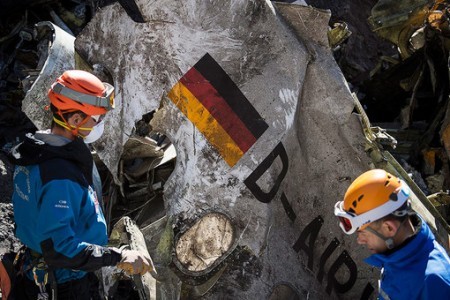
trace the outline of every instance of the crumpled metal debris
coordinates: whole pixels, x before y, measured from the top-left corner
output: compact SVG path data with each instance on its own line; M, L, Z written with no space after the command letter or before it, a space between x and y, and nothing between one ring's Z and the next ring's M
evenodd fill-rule
M372 8L372 13L368 20L373 30L380 36L390 41L398 46L400 55L405 59L411 55L412 51L410 47L410 38L417 30L423 27L429 13L431 4L435 3L444 2L441 0L437 1L431 0L412 0L403 1L381 0Z
M44 108L48 105L47 92L52 83L66 70L75 69L74 51L73 48L75 37L69 34L51 22L45 21L36 24L34 28L35 38L39 43L37 48L38 50L39 64L34 68L33 73L27 76L25 80L26 95L22 101L22 109L28 116L32 116L32 120L36 127L40 129L45 129L50 128L51 122L51 113Z
M114 267L107 268L102 268L101 272L104 290L106 297L113 297L119 281L121 279L127 278L133 282L134 288L138 293L140 299L143 300L156 299L156 282L157 272L155 268L149 273L142 275L138 275L128 276L122 271ZM145 238L137 225L128 217L124 217L117 221L114 225L110 234L109 245L119 248L125 246L132 250L135 250L147 254L149 258L150 256L147 249Z
M132 10L139 12L140 19L131 18L129 8L120 2L104 9L78 39L77 67L91 69L93 61L106 70L111 70L111 81L115 81L120 106L107 121L112 132L95 146L112 176L105 183L111 189L106 193L107 219L112 223L123 215L131 216L143 229L147 244L157 244L157 257L162 266L163 281L155 288L166 297L188 296L197 297L220 296L224 291L245 297L285 297L315 296L353 298L373 293L373 285L365 280L374 272L354 263L362 254L355 251L354 242L336 232L332 214L326 209L335 201L330 192L342 191L343 187L353 176L370 165L363 150L367 150L377 164L396 161L382 148L395 148L395 140L387 130L372 126L365 129L367 148L357 118L351 113L354 106L346 85L329 54L329 44L335 47L349 36L344 25L337 26L331 41L326 36L327 14L317 10L267 2L219 1L212 3L188 1L196 15L206 15L217 10L220 17L228 16L222 5L237 10L222 23L221 18L199 23L176 2L167 2L165 8L142 1L135 1ZM189 71L193 71L205 57L219 65L236 83L259 114L257 120L269 123L267 128L238 160L225 160L228 149L217 149L217 144L192 116L196 111L183 110L182 102L188 98L167 96ZM221 235L202 235L212 220L218 221ZM414 50L421 50L422 36L419 29L409 42ZM404 90L413 91L420 77L416 75L403 83ZM145 31L144 40L130 40L129 28L137 32ZM230 21L250 27L242 37ZM223 237L224 244L209 249L207 241L216 241ZM104 39L117 45L117 49L100 49L97 45L106 46ZM105 29L102 17L110 20L113 14L119 26L113 22ZM441 221L438 217L431 225L442 233ZM200 46L191 44L198 35L202 37ZM130 76L143 67L145 76ZM341 243L346 249L339 253L333 253ZM342 158L342 152L352 157L347 160ZM113 53L124 53L129 49L125 58ZM226 221L217 216L222 210ZM164 18L155 19L162 11ZM219 21L219 30L212 26ZM433 70L433 62L426 63ZM321 243L314 244L318 236ZM390 165L395 170L402 167ZM316 186L310 182L324 183ZM340 278L350 278L343 283ZM114 153L105 155L112 148Z
M398 158L405 159L418 168L428 186L424 189L427 193L449 188L450 176L447 166L450 153L449 149L450 132L449 127L450 119L448 110L449 98L449 71L448 62L450 46L449 32L449 1L431 1L425 0L403 1L380 0L373 8L369 22L377 35L392 42L398 49L398 57L389 57L389 64L380 64L371 72L371 79L359 88L364 97L362 101L369 114L379 118L373 122L383 128L387 133L399 141L397 147L391 151ZM446 151L447 157L441 156Z
M433 204L441 214L443 216L448 220L449 218L450 220L450 198L449 191L438 191L428 196L428 198Z
M330 46L333 51L338 49L338 47L348 39L351 35L352 34L348 27L348 25L344 22L339 22L332 25L334 26L328 31L328 37Z
M431 229L434 233L439 241L446 249L450 249L450 227L447 220L448 214L442 215L425 194L424 192L412 178L392 155L389 151L396 149L391 145L396 145L396 139L385 133L386 130L372 126L367 116L356 95L352 94L355 102L356 111L361 115L363 130L366 137L366 151L372 159L373 167L381 168L404 179L412 191L411 197L412 207L423 216L427 223L431 225ZM442 182L443 176L438 174L427 177L429 184L435 190L437 185L442 187ZM386 150L386 144L391 146Z
M64 2L49 0L35 1L21 0L17 1L0 1L0 14L2 22L0 22L0 146L6 150L23 138L26 133L35 131L44 125L48 125L48 116L43 119L36 118L34 125L28 117L29 110L37 110L44 116L44 105L38 105L39 99L46 97L47 83L55 78L63 70L74 68L73 44L74 34L78 34L94 14L98 4L92 1L68 1ZM37 78L42 79L43 90L33 86ZM61 62L57 57L67 59ZM27 95L30 99L22 100Z
M162 268L165 280L158 287L163 295L172 290L172 294L211 298L224 296L245 299L263 298L284 293L300 297L352 299L370 295L375 290L371 280L376 277L372 270L359 263L364 254L357 250L356 242L339 232L331 209L337 192L342 192L351 178L368 167L370 159L363 150L365 140L358 117L352 113L354 106L348 87L332 56L327 35L329 13L307 7L262 1L189 1L180 6L178 1L167 1L163 4L135 1L146 23L135 23L119 4L109 6L96 15L75 42L78 54L87 63L98 62L111 71L117 90L118 105L108 122L123 124L121 130L105 131L102 158L113 173L121 163L122 147L132 134L143 113L157 110L150 122L152 129L165 135L171 140L177 151L176 164L169 179L164 185L164 204L166 219L159 219L160 226L147 225L145 233L163 249L155 260L163 258ZM189 271L190 259L179 261L175 254L177 244L183 249L207 249L207 244L185 247L182 238L198 221L212 213L223 213L230 220L236 240L217 257L201 254L198 263ZM196 100L192 95L222 97L223 106L218 106L216 101ZM252 141L240 147L233 146L238 141ZM201 236L202 231L192 230L193 236ZM97 47L110 43L116 47ZM114 17L115 22L103 22Z
M142 130L142 126L148 125L149 119L145 122L144 118L136 123L136 128L141 127L140 132L145 134L143 136L136 134L132 135L125 144L119 165L118 176L120 180L118 184L109 176L105 186L111 186L114 191L107 192L109 201L107 208L108 213L107 216L108 222L113 222L124 215L132 217L139 225L143 227L152 223L165 215L163 200L163 189L165 184L175 167L176 158L177 154L174 146L166 136L150 130Z

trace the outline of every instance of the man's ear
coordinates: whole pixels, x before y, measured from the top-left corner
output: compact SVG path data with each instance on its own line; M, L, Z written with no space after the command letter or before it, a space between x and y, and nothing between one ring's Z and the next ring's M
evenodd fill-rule
M399 228L400 224L398 221L392 220L384 220L382 224L382 227L383 235L387 237L393 237L397 232Z
M76 126L82 122L83 120L83 118L80 113L74 113L72 116L67 119L67 122L71 125Z

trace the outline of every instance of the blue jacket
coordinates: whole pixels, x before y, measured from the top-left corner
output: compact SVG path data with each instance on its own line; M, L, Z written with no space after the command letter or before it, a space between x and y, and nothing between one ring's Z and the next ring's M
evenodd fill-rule
M28 135L24 142L14 149L13 161L16 165L14 176L14 192L12 197L16 229L15 233L22 243L35 252L42 254L47 265L55 270L55 274L58 284L86 276L86 271L93 271L104 266L115 265L120 259L120 253L113 249L106 247L108 240L106 223L93 184L92 172L94 164L90 151L81 139L77 138L73 141L67 141L57 146L48 144L44 140L54 141L60 137L53 135L45 135L40 133L35 136Z
M379 295L380 299L389 299L393 300L402 299L408 300L419 299L450 299L450 259L443 247L436 242L435 238L427 224L420 218L421 223L419 232L409 241L398 249L391 253L387 254L375 254L367 258L365 261L373 266L383 268L382 270Z

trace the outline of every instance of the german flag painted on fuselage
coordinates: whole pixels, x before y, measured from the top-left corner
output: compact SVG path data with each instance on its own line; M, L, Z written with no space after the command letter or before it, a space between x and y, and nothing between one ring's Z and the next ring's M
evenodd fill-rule
M220 66L210 55L206 54L177 82L168 95L172 101L217 150L230 167L234 166L237 162L250 148L268 127L266 123L237 86Z

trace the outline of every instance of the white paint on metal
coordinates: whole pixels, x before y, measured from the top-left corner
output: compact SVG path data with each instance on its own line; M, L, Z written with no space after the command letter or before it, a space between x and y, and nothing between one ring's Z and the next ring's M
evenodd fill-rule
M358 118L352 114L354 103L344 79L327 45L328 13L299 5L274 4L269 1L225 0L148 1L136 0L147 23L133 23L117 2L105 7L95 16L75 42L77 50L91 63L100 63L112 72L120 105L106 118L105 135L100 144L104 149L100 154L110 171L116 172L123 145L132 131L134 124L143 114L160 108L151 123L155 130L165 133L173 143L177 153L177 162L174 172L163 188L168 217L175 222L187 223L196 221L210 211L226 212L236 230L238 245L247 249L261 266L260 273L242 267L239 273L244 274L249 284L242 290L232 272L223 274L219 282L231 283L229 291L234 291L242 299L266 299L278 282L286 282L299 291L309 291L311 298L319 299L337 298L336 294L329 295L325 290L327 280L317 281L318 264L324 251L335 236L342 246L329 257L324 271L328 272L330 264L335 261L344 248L358 264L358 282L342 297L350 299L359 298L363 289L374 272L360 263L363 256L354 238L343 235L336 223L332 207L350 183L340 178L352 178L368 168L369 159L364 152L364 138ZM172 103L167 94L178 80L207 53L210 54L231 78L269 127L234 166L230 167L188 118ZM282 172L286 174L272 198L261 202L245 182L249 177L271 154L277 147L283 147L288 157L288 162L283 162L278 156L256 182L263 194L269 192ZM306 226L320 215L324 221L313 250L314 262L312 270L305 268L309 259L304 250L294 250L293 246ZM297 217L293 220L288 217L280 200L283 194Z
M49 89L52 83L66 70L74 69L75 65L74 52L74 43L75 37L71 35L54 24L48 21L40 22L35 25L37 29L42 31L47 30L55 32L42 38L46 40L50 38L50 40L46 42L51 44L45 63L37 79L27 92L22 102L22 109L38 129L42 130L50 128L51 120L51 113L45 109L49 101L47 95Z

